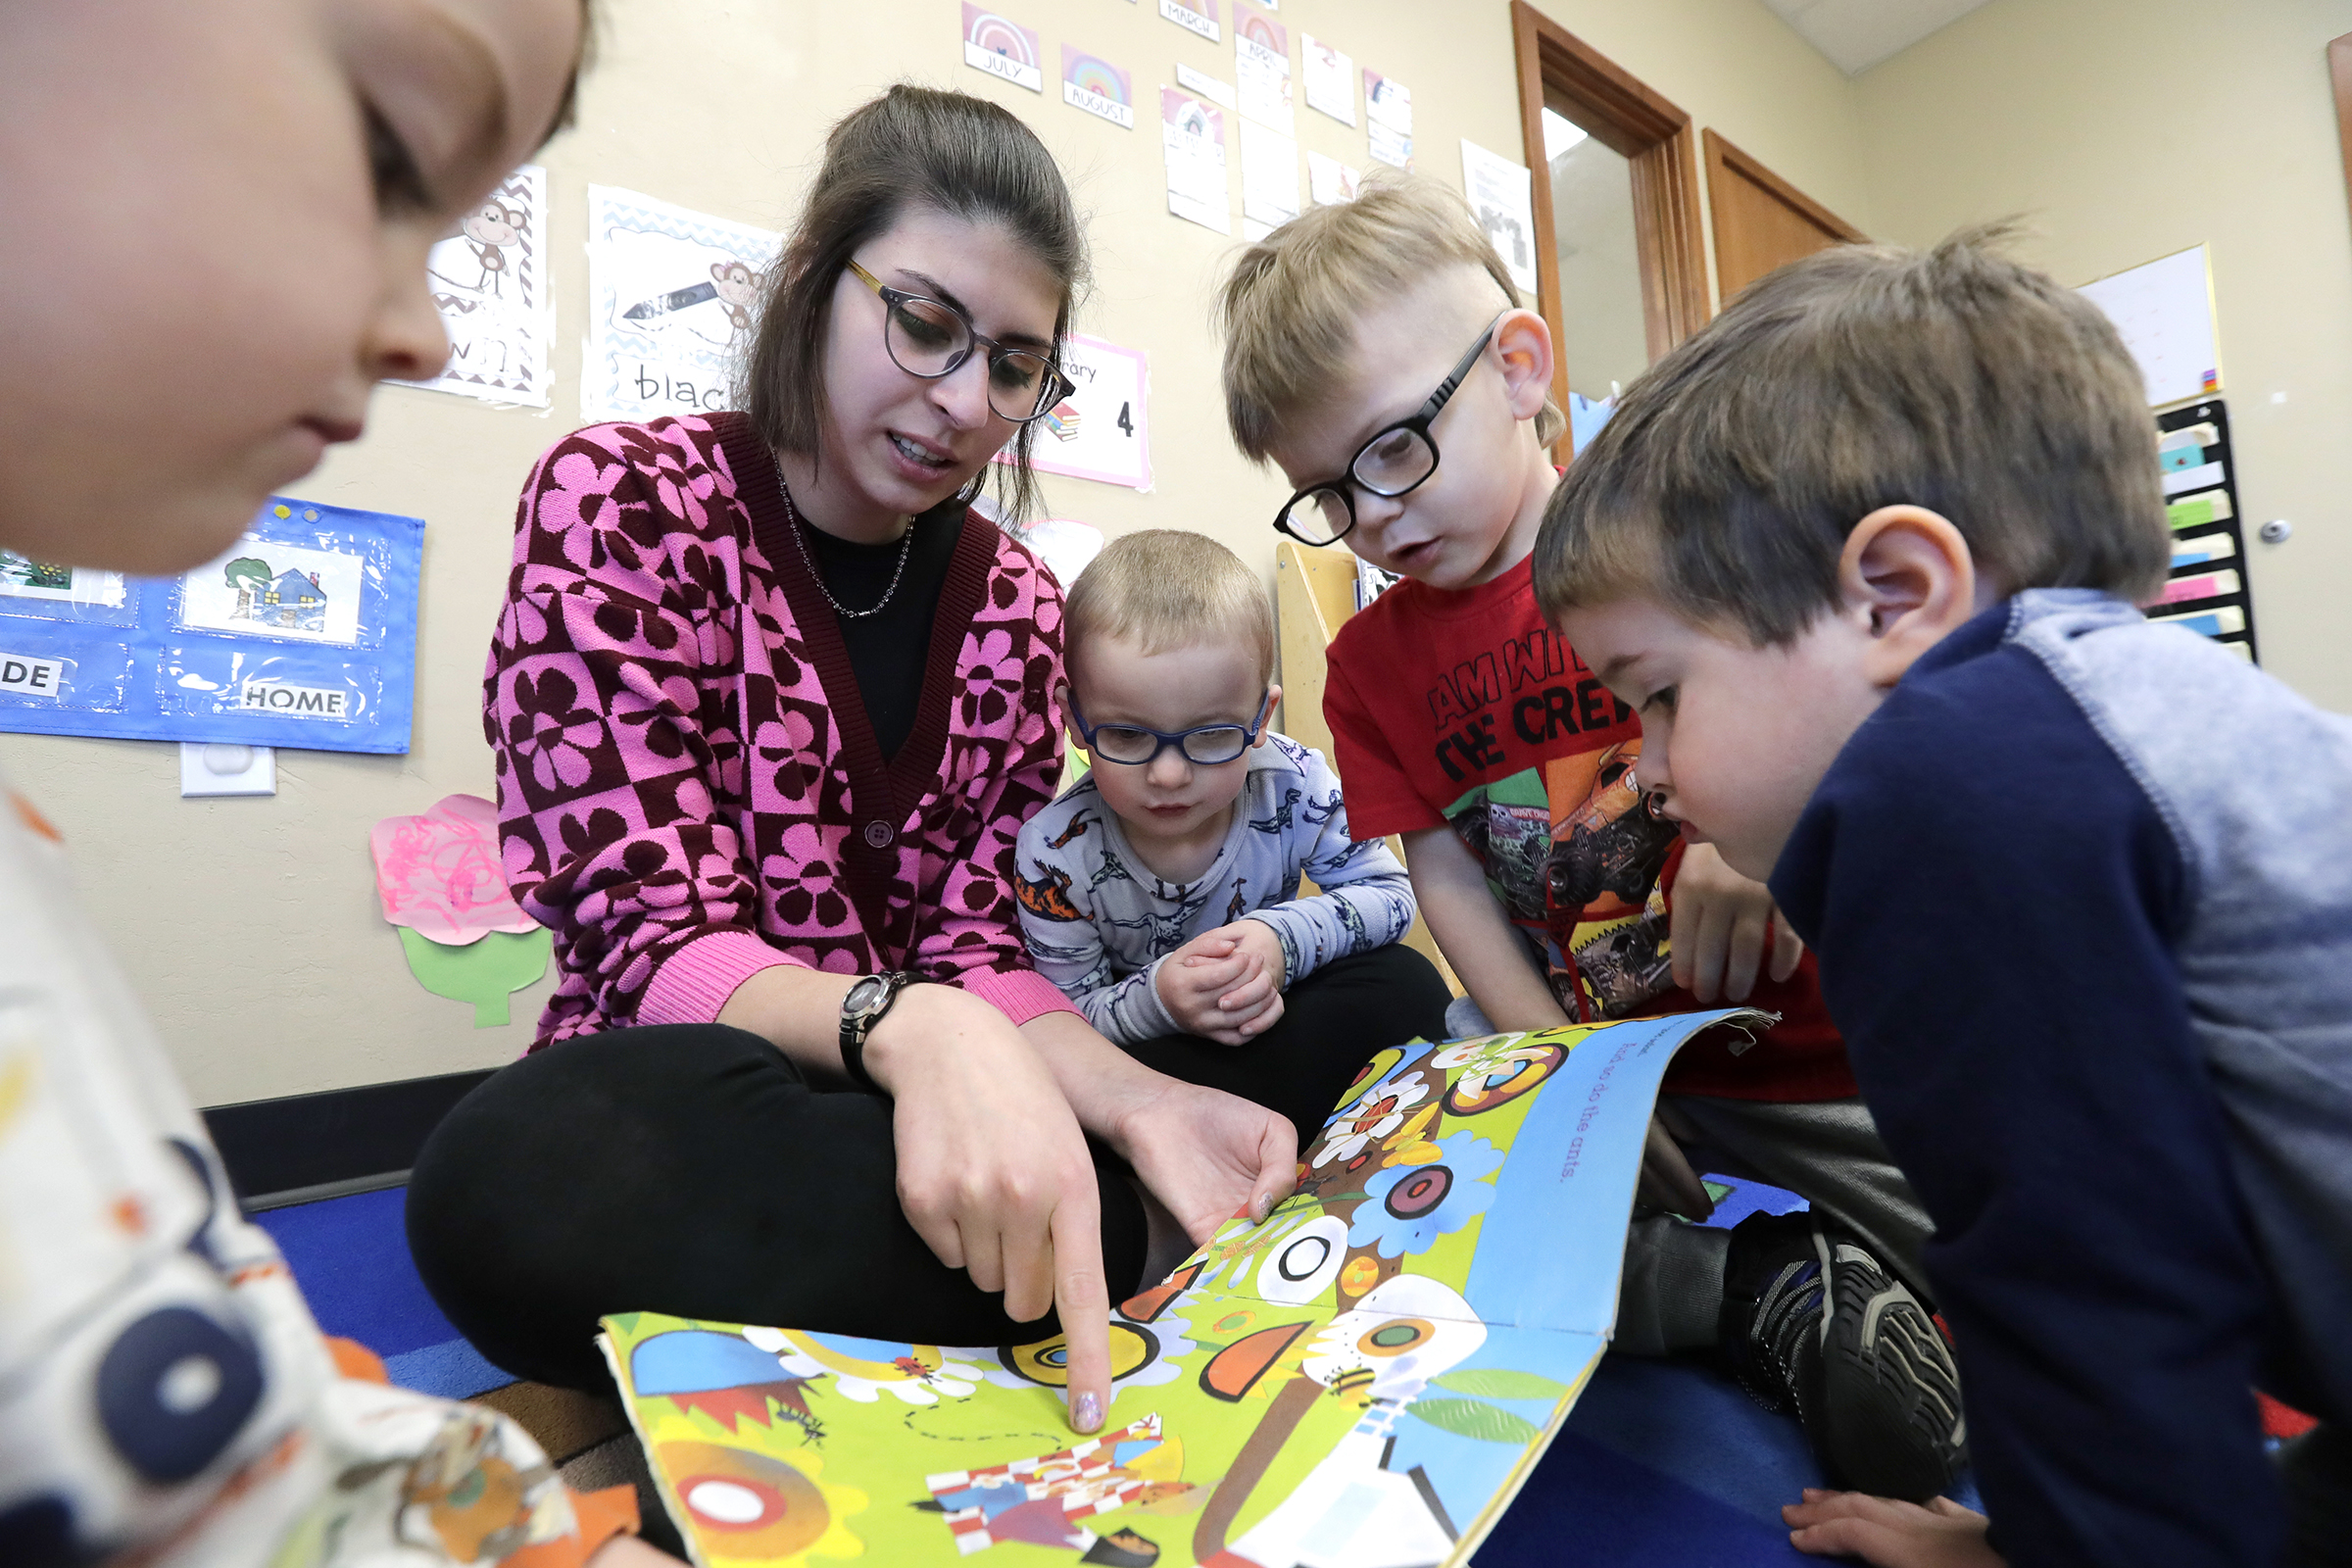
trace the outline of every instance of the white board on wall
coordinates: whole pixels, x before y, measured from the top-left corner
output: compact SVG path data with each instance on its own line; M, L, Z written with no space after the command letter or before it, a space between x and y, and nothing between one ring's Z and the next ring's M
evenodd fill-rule
M2084 285L2079 290L2112 319L2143 373L2150 405L2158 407L2219 393L2222 384L2207 248L2202 244Z

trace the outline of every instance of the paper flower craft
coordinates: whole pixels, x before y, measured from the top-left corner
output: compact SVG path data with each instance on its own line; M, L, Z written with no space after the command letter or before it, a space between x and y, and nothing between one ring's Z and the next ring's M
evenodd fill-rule
M1459 1231L1492 1205L1497 1189L1488 1179L1502 1165L1502 1153L1473 1132L1452 1133L1438 1144L1439 1157L1434 1162L1396 1165L1379 1172L1366 1183L1364 1201L1354 1211L1347 1240L1351 1248L1375 1246L1384 1259L1425 1251L1444 1234Z
M491 932L529 933L539 928L511 897L501 863L496 807L478 797L457 794L446 797L422 815L387 817L370 833L379 898L385 919L445 946L468 946Z

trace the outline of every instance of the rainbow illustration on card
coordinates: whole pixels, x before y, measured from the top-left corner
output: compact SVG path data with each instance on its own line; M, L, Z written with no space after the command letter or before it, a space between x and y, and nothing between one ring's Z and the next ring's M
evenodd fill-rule
M1130 74L1107 62L1065 43L1062 47L1062 94L1064 103L1127 129L1133 129L1135 121Z
M999 14L967 2L962 7L964 60L969 67L1042 94L1043 88L1039 35Z
M1245 11L1237 4L1235 28L1238 37L1248 40L1275 54L1287 56L1287 33L1285 29L1262 15Z

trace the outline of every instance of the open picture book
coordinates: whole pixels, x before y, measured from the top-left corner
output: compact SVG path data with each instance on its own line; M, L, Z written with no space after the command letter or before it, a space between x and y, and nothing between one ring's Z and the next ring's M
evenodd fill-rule
M1608 1341L1644 1135L1662 1073L1681 1045L1712 1026L1757 1027L1765 1015L1731 1009L1386 1050L1372 1059L1301 1155L1298 1190L1261 1224L1233 1219L1173 1273L1113 1309L1113 1394L1102 1433L1077 1440L1064 1421L1065 1349L1059 1335L1004 1347L947 1347L631 1313L607 1317L602 1343L667 1506L701 1564L947 1564L984 1553L982 1568L1051 1568L1057 1564L1238 1568L1396 1568L1467 1562L1565 1419Z

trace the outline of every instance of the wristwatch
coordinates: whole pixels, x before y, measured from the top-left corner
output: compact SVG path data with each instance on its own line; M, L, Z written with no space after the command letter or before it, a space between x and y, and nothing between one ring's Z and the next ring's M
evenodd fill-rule
M840 1048L845 1071L859 1087L877 1094L886 1093L865 1068L862 1057L865 1043L873 1027L885 1016L902 991L917 977L902 970L865 976L855 983L844 999L840 1024Z

